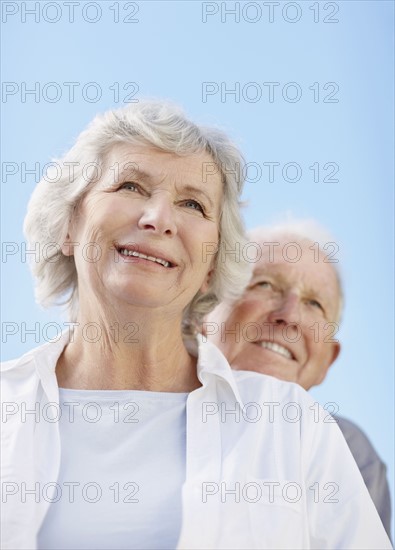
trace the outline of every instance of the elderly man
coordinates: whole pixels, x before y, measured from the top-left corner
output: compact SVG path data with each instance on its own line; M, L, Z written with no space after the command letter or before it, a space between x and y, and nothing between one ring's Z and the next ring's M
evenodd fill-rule
M241 298L234 304L220 304L207 320L206 333L223 352L234 369L255 371L284 380L297 383L307 390L323 381L331 364L336 360L341 347L335 337L343 303L341 283L335 256L337 245L317 224L310 222L297 222L278 226L257 228L249 233L250 243L243 256L251 260L254 267L250 282ZM386 473L386 468L367 437L355 424L341 417L337 417L338 424L348 444L389 536L391 503Z

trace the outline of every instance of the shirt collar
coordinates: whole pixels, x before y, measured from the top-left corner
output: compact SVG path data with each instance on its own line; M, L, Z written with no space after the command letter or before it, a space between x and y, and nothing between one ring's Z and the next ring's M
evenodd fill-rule
M55 372L57 362L69 340L72 333L66 329L61 335L59 339L48 342L37 349L32 358L34 362L35 368L44 390L47 396L50 401L59 402L59 392L57 380Z
M197 334L198 351L197 374L199 379L205 387L216 377L224 381L232 392L236 401L243 407L243 403L240 394L233 372L228 362L222 352L203 335ZM43 387L49 398L54 399L58 398L58 387L55 373L56 363L68 342L71 333L66 331L55 341L51 341L29 352L22 357L18 363L19 364L28 360L33 360L35 365L36 372L42 383Z
M234 395L235 400L243 407L243 402L235 379L234 372L231 368L227 360L220 350L215 345L208 341L206 336L199 334L197 335L198 347L198 352L197 374L200 381L205 385L214 377L222 379L228 386Z

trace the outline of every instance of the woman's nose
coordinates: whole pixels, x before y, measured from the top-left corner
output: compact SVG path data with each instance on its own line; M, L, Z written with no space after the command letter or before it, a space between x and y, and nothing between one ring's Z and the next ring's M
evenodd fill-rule
M176 225L174 206L171 197L164 193L149 197L144 203L143 209L140 217L138 223L140 229L151 231L159 234L172 236L177 233L177 223Z

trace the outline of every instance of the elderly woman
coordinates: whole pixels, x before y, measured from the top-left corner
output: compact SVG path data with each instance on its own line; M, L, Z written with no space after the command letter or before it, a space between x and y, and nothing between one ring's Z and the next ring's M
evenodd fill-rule
M48 305L60 300L68 304L73 331L3 366L3 549L325 548L390 548L389 543L362 481L336 425L317 422L307 395L299 387L253 373L233 372L220 352L197 333L202 319L220 300L235 298L245 286L250 273L236 252L244 243L238 205L242 181L242 157L223 133L194 125L172 106L148 102L98 116L60 162L64 176L56 185L43 178L33 195L24 227L30 243L37 242L46 253L34 267L39 302Z

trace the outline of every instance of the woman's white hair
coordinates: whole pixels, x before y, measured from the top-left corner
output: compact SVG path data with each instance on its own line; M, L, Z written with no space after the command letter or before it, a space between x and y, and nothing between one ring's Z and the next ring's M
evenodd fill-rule
M74 258L63 255L61 248L66 239L69 223L77 206L86 194L100 178L100 173L109 152L115 144L124 143L152 146L181 156L206 152L211 156L214 164L206 169L208 174L216 172L222 175L224 196L219 228L219 245L208 291L203 294L199 292L185 310L183 320L183 332L185 336L194 334L200 329L202 318L222 300L233 300L241 294L250 277L250 266L230 252L246 244L239 206L239 199L244 182L243 172L244 160L238 149L222 131L214 128L199 126L188 120L180 108L168 102L158 101L144 101L98 115L78 137L75 144L64 157L52 163L50 168L37 185L30 200L24 224L24 230L29 246L39 243L40 259L30 265L36 280L36 301L45 308L56 304L67 304L70 321L75 321L78 313L78 281Z

